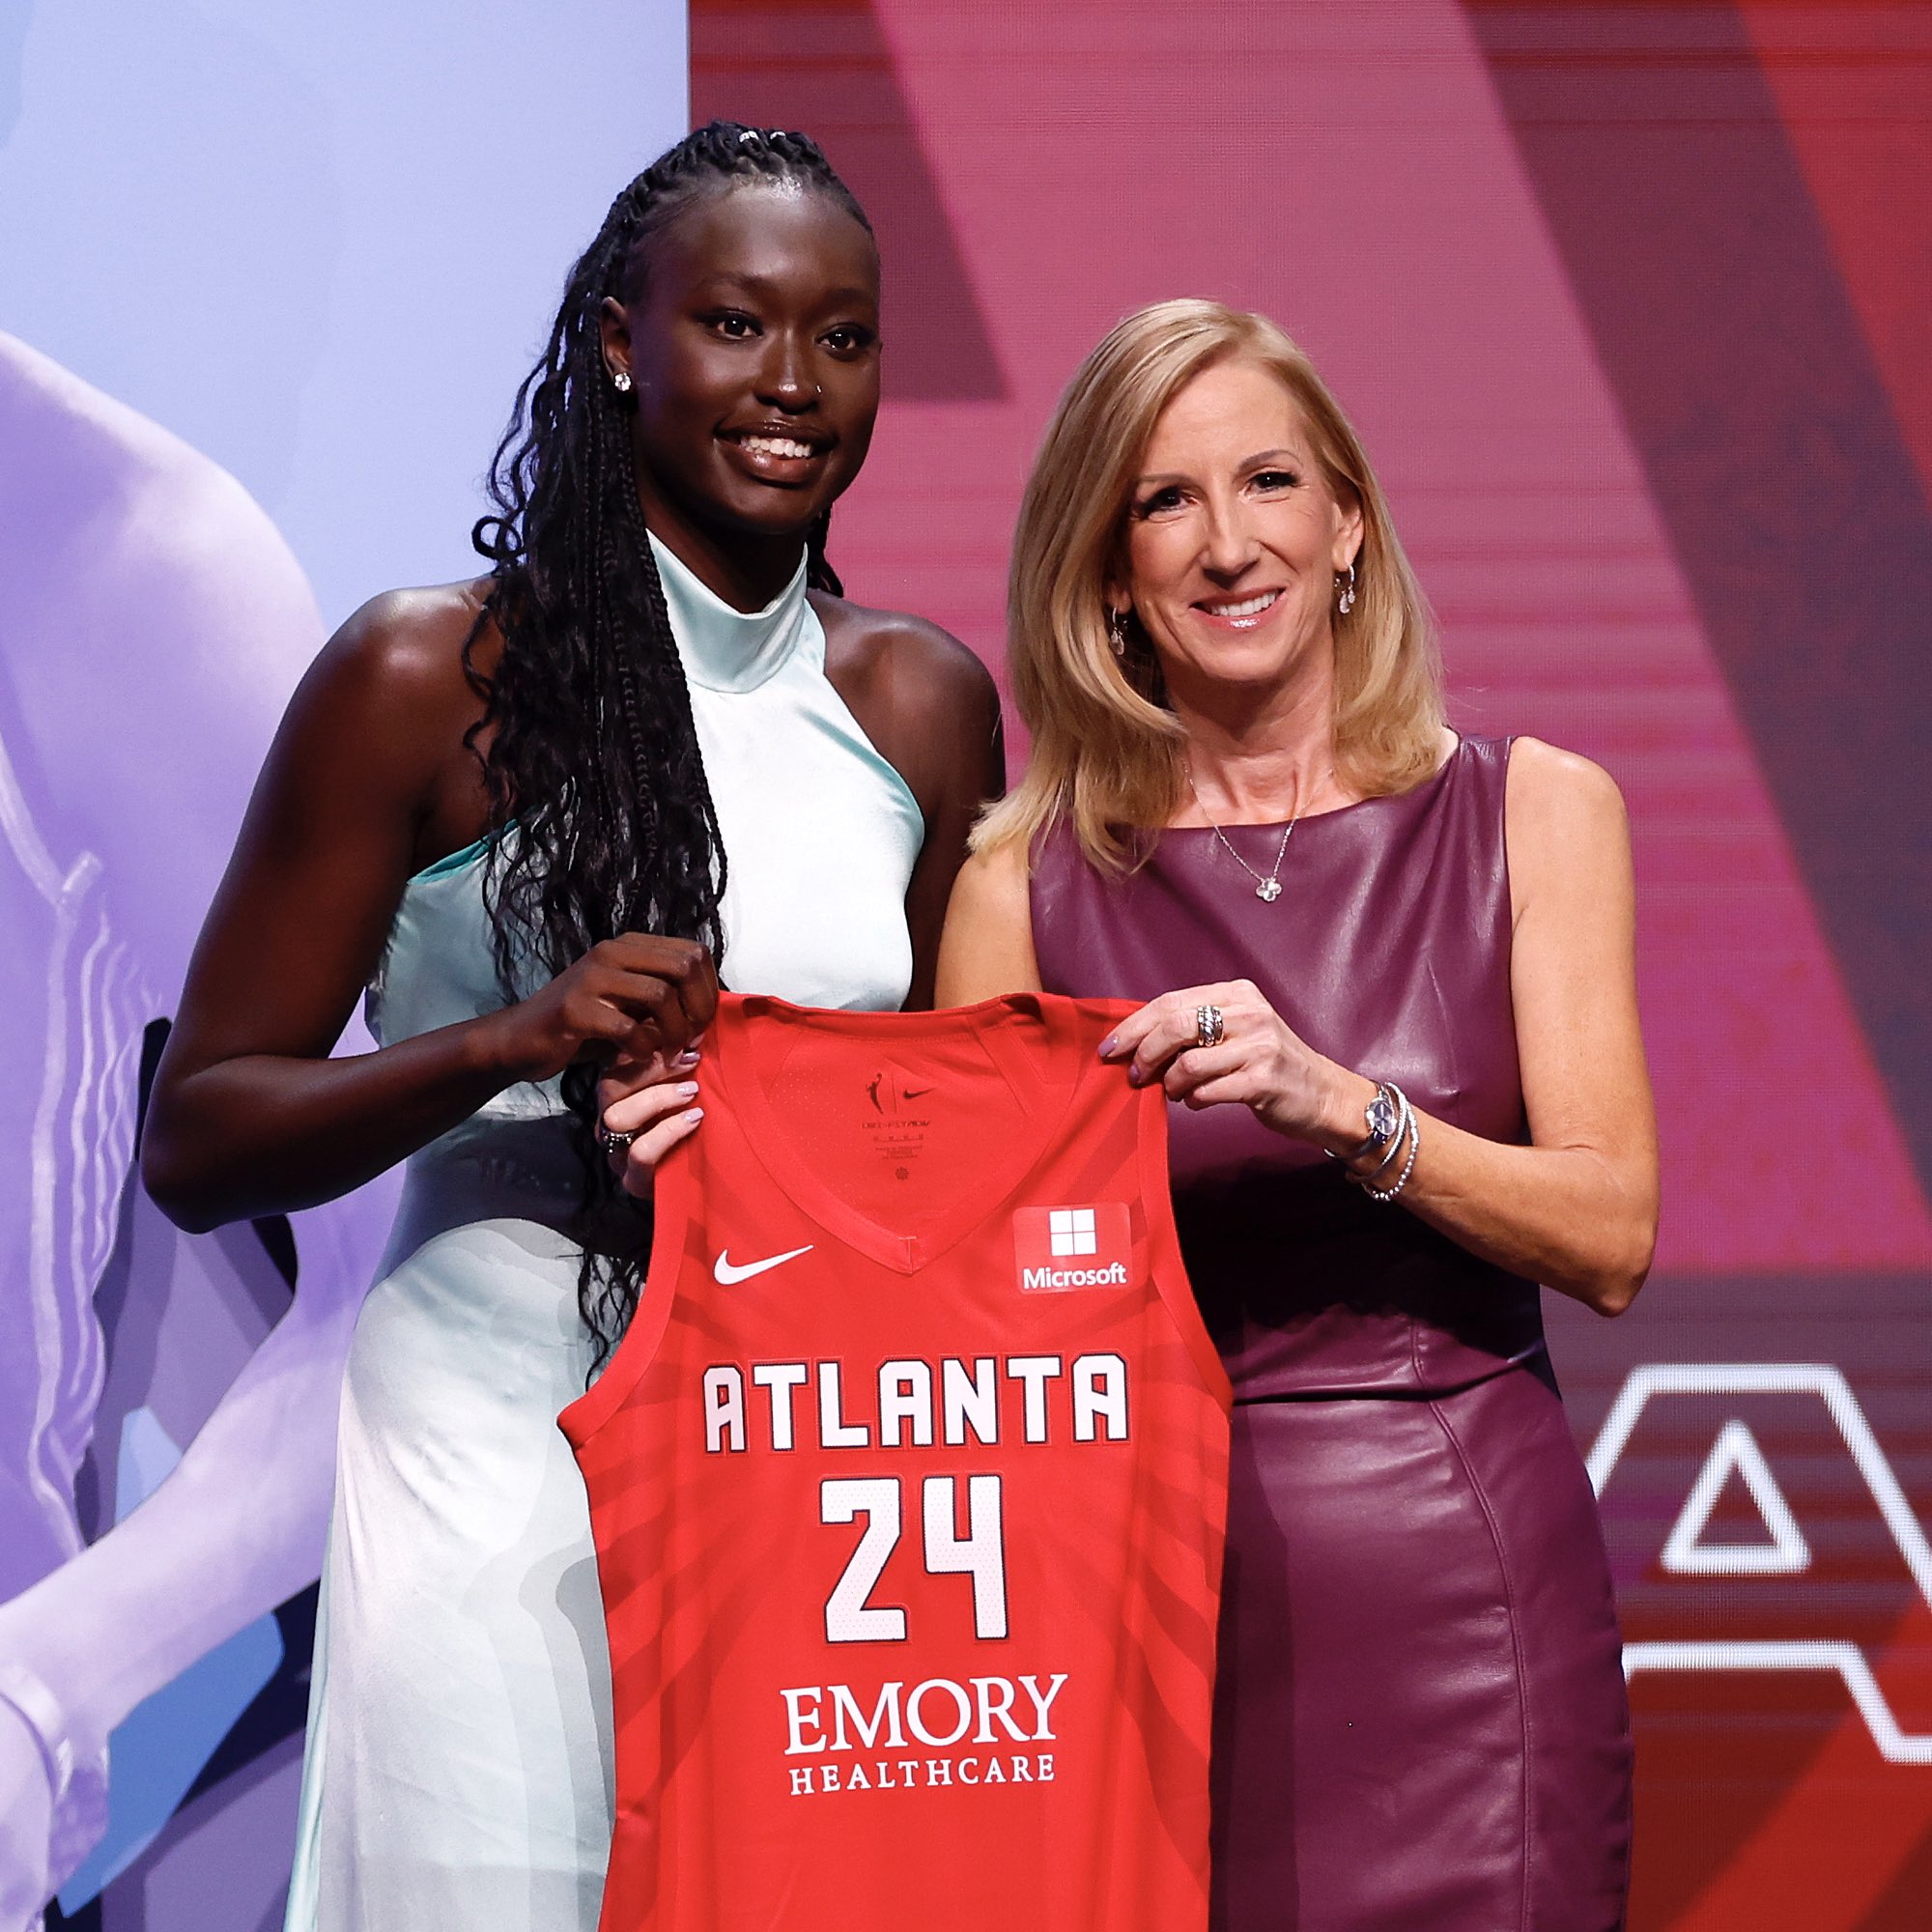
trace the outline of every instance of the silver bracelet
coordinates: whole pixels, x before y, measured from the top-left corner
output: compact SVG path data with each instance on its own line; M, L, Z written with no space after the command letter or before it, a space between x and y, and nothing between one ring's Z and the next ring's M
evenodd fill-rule
M1359 1183L1370 1200L1382 1204L1390 1203L1403 1191L1411 1174L1419 1148L1419 1128L1412 1110L1405 1104L1404 1120L1407 1140L1407 1153L1399 1176L1393 1185L1385 1189L1378 1189L1365 1180Z
M55 1889L71 1876L106 1832L108 1762L104 1744L93 1748L77 1746L65 1721L61 1704L42 1679L16 1661L0 1661L0 1700L19 1718L34 1738L46 1767L52 1803L48 1877Z

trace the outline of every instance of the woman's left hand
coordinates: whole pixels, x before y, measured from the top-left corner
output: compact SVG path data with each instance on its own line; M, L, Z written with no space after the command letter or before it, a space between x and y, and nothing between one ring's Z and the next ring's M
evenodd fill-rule
M1102 1058L1128 1064L1129 1081L1138 1086L1160 1080L1169 1098L1198 1109L1226 1103L1247 1106L1264 1124L1288 1137L1340 1149L1351 1141L1339 1122L1358 1117L1374 1085L1313 1050L1282 1020L1252 981L1237 980L1176 990L1150 1003L1125 1020L1102 1045ZM1222 1036L1215 1046L1200 1045L1202 1009L1219 1009ZM1359 1087L1363 1098L1351 1109L1349 1103L1351 1089Z

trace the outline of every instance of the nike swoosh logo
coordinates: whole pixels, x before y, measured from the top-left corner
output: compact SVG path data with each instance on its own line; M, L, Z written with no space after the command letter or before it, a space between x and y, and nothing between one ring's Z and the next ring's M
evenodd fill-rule
M904 1089L902 1096L907 1099L921 1097L935 1090L929 1087L924 1089Z
M728 1250L721 1251L714 1264L714 1278L721 1285L736 1285L810 1251L812 1243L793 1250L742 1265L732 1264L728 1258Z

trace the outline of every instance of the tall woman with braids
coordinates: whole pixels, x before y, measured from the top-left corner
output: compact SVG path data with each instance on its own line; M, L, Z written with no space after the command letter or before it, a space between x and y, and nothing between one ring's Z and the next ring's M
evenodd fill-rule
M854 1008L930 1003L939 923L974 812L999 782L998 706L983 669L942 632L845 603L823 554L828 510L865 459L879 396L878 260L865 215L809 139L715 124L685 139L625 188L572 274L545 356L521 392L477 542L492 567L480 581L376 599L322 653L290 709L201 943L152 1102L143 1165L156 1199L190 1229L324 1201L407 1159L399 1223L350 1350L290 1925L351 1932L591 1927L610 1833L609 1663L580 1478L553 1420L609 1351L637 1295L652 1167L696 1122L686 1077L718 983ZM354 1060L327 1056L365 987L381 1049Z

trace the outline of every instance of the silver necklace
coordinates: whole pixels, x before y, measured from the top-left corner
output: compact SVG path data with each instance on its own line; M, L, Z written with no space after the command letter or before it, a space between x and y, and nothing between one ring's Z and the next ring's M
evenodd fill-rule
M1226 835L1221 826L1209 816L1208 821L1217 839L1247 874L1256 881L1255 896L1270 904L1279 897L1283 890L1279 876L1289 839L1300 815L1298 809L1284 827L1274 863L1268 874L1264 876L1249 865ZM1198 808L1208 816L1189 770L1187 777L1190 791Z

